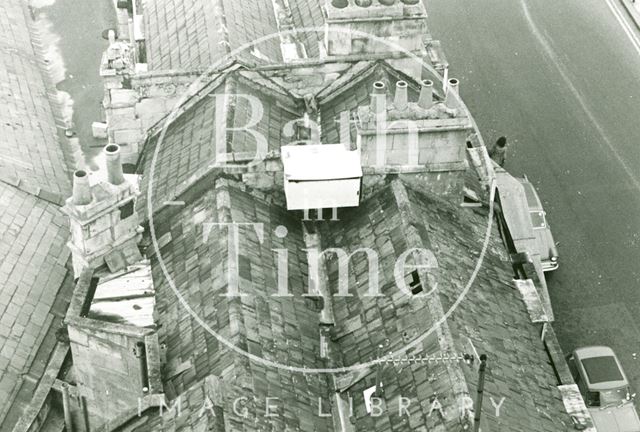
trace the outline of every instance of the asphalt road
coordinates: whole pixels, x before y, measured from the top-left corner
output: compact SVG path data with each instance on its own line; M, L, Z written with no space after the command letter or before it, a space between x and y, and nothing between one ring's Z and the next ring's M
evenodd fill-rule
M101 103L103 96L103 85L99 72L101 57L108 44L102 37L103 30L115 27L116 23L115 12L110 0L92 0L88 1L68 0L31 0L34 15L39 21L41 27L46 27L55 43L53 49L60 53L62 64L57 67L63 71L57 84L58 90L68 93L73 102L73 128L76 133L88 163L106 145L106 140L95 139L92 135L92 121L102 121Z
M547 278L556 317L556 330L566 353L581 345L607 344L617 352L636 391L640 390L640 55L604 0L427 0L432 35L441 40L451 66L450 76L459 78L461 95L474 114L487 143L504 134L510 143L506 168L514 175L526 174L537 187L546 208L549 221L559 245L560 269Z

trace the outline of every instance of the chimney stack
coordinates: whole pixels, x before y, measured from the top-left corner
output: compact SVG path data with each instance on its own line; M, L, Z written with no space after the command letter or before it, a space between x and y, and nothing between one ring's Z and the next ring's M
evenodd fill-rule
M108 182L116 186L121 184L125 181L123 173L122 166L120 158L120 147L115 144L110 144L105 147L106 158L107 168L107 172Z
M445 100L446 105L451 108L458 108L460 104L459 101L459 81L455 78L450 78L447 83L447 88Z
M372 112L377 114L386 113L386 85L381 81L377 81L373 83L373 92L371 96L371 102L370 107Z
M116 34L114 30L109 28L108 33L109 46L113 45L116 41Z
M74 172L73 182L73 186L72 197L74 205L87 205L91 203L92 199L91 190L90 188L89 177L86 171L82 170L78 170Z
M394 101L394 105L397 110L405 110L408 105L408 93L407 86L408 86L406 81L397 81L396 86L396 91Z
M418 103L419 106L424 109L428 109L432 107L433 103L433 82L430 80L423 80L421 83L421 90Z

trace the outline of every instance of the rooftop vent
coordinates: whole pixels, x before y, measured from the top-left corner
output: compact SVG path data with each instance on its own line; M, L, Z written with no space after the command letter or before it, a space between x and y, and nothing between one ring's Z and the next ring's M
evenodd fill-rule
M362 170L360 160L360 152L348 150L343 144L329 144L325 145L282 146L281 150L284 172L284 183L288 210L300 210L347 207L355 207L359 205Z

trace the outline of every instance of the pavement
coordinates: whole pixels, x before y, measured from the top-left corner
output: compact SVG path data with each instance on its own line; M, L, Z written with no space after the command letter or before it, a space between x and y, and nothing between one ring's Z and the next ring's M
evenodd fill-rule
M556 320L555 329L565 353L584 345L609 345L616 351L636 391L640 390L640 205L640 130L637 126L640 113L640 54L629 33L638 34L632 23L626 30L621 24L625 5L635 9L636 5L598 0L530 0L469 2L465 0L427 0L432 35L441 40L452 67L449 76L461 79L460 92L469 106L488 142L504 134L510 139L506 168L514 175L526 174L538 190L559 247L560 268L547 277Z

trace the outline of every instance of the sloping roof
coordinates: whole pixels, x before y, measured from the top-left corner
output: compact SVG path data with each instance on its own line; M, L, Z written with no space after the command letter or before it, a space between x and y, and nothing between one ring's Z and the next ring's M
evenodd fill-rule
M323 0L294 0L288 2L289 4L295 28L299 30L297 33L305 46L308 57L318 58L320 54L319 49L319 45L323 39L323 34L320 32L308 31L302 30L306 28L317 28L323 25L324 21L324 15L322 10Z
M41 66L42 58L32 45L32 31L26 3L18 0L7 0L0 3L0 147L0 401L0 430L10 430L22 413L43 373L56 343L55 331L60 327L66 304L63 299L72 287L65 264L70 254L65 245L68 236L68 223L59 207L70 192L70 182L56 124L56 107L52 105L53 89Z
M302 296L306 291L306 257L300 221L283 207L284 196L277 193L270 197L241 190L244 186L234 183L228 186L225 180L217 180L215 188L190 205L161 229L158 235L171 237L160 250L169 273L188 305L213 329L239 348L259 357L299 367L313 367L319 365L319 320L312 301ZM225 388L225 418L231 430L259 430L270 425L277 430L301 430L330 431L331 419L316 419L316 396L330 397L331 393L323 376L302 374L266 367L229 350L190 316L169 286L157 263L157 256L152 256L154 282L156 286L160 342L166 344L167 363L164 388L172 400L211 375L219 376ZM226 242L219 241L220 235L225 236L226 228L211 227L208 240L204 241L206 223L231 222L264 224L262 242L251 226L242 229L239 248L239 290L245 297L228 298L223 296L228 290L227 268L228 254ZM276 247L288 249L290 266L288 275L291 297L272 297L277 291L277 259L271 250ZM237 397L249 397L247 420L232 414L231 405ZM264 401L266 397L280 398L277 418L264 418ZM274 234L278 226L286 227L288 234L285 241ZM143 430L163 430L145 426Z
M491 402L483 408L483 430L518 430L556 431L562 428L562 424L569 426L571 422L561 402L556 379L541 341L539 327L532 324L519 292L513 288L511 281L513 275L510 261L502 244L496 224L494 224L491 241L474 285L447 322L460 347L470 338L479 354L488 354L488 372L485 383L485 400L491 396L496 404L505 398L498 418ZM408 188L410 200L422 218L442 270L442 281L446 288L442 294L443 303L450 304L462 286L469 278L481 247L480 239L487 225L486 215L469 209L461 210L430 199L421 192ZM476 369L462 367L473 396L478 379Z
M515 424L523 430L557 431L559 422L571 422L559 401L555 375L546 362L546 354L539 338L539 331L530 321L522 300L509 283L513 276L509 259L504 250L495 224L487 253L478 276L471 289L447 322L452 331L456 351L470 353L470 339L479 353L489 354L490 372L486 380L485 394L491 396L498 403L502 397L507 398L500 417L496 418L494 409L486 404L483 413L483 428L490 430L517 430ZM389 188L384 188L355 209L340 211L340 222L326 222L323 232L324 247L343 247L349 252L365 247L377 252L380 260L379 283L384 299L366 297L369 287L366 256L360 253L353 256L349 277L351 294L357 296L333 303L342 361L346 365L372 360L380 355L371 348L382 343L386 351L401 352L402 356L427 355L442 356L435 333L427 337L421 345L404 354L403 347L428 330L436 317L424 302L400 295L395 283L393 267L401 253L408 250L406 224L399 210L397 199ZM438 262L437 278L439 298L445 310L455 301L470 278L480 252L487 223L486 214L458 207L405 186L413 217L410 223L419 234L423 246L433 251ZM400 396L415 395L420 402L436 393L441 402L452 397L450 379L443 366L436 363L384 367L381 379L387 389L385 399L389 402ZM383 413L373 424L362 407L362 391L376 382L371 377L353 387L356 410L356 425L361 423L376 430L387 430L384 425L394 421L393 413ZM431 406L409 408L411 425L430 424L427 415ZM473 396L478 377L475 369L461 364L453 364L464 373ZM335 293L338 267L333 259L328 271Z
M41 377L56 341L54 332L60 326L66 303L57 298L66 280L64 291L69 294L73 282L67 275L66 263L70 253L66 246L69 230L66 218L57 206L13 187L0 183L0 389L0 398L5 402L0 409L0 429L4 430L16 421L28 401L37 381Z
M51 104L56 92L43 76L42 60L32 46L29 25L26 19L23 1L9 0L1 3L0 12L0 103L2 107L0 111L0 179L10 177L26 181L54 193L59 193L66 197L70 192L70 178L65 163L59 140L59 132L56 126L54 111Z
M271 0L256 0L249 3L229 0L144 0L143 10L146 38L146 48L149 70L177 69L182 70L197 70L206 69L222 59L228 53L262 37L277 33L278 29ZM277 36L255 46L260 54L276 62L281 62L280 41ZM253 46L246 51L251 54Z
M556 431L561 423L569 424L538 330L530 321L525 305L511 284L511 266L494 225L487 252L474 285L444 326L408 351L404 347L428 331L441 314L430 303L401 293L394 283L394 268L399 256L412 246L411 238L433 252L438 263L435 275L439 287L435 298L446 311L461 293L473 271L483 243L487 221L486 211L458 207L393 180L354 209L341 209L338 221L320 222L318 227L323 251L334 246L350 254L359 248L370 248L379 255L379 287L383 297L370 297L366 254L353 254L349 267L349 293L352 297L332 298L335 326L331 331L331 365L350 366L374 360L392 351L397 359L489 354L489 369L485 384L485 398L502 404L499 417L490 402L483 408L483 427L492 430L525 430ZM285 211L281 191L268 196L233 181L218 179L215 187L158 228L163 260L184 299L206 323L237 346L259 357L299 367L325 367L328 363L319 356L319 315L312 301L301 296L307 292L307 258L300 214ZM324 375L295 373L261 365L227 349L193 319L177 301L154 257L152 261L158 296L158 314L161 342L166 343L167 367L165 390L172 400L190 400L180 419L168 413L161 422L153 413L135 431L171 430L176 421L194 431L201 427L222 428L219 419L202 410L205 381L213 376L221 380L216 394L225 396L214 405L224 418L228 430L255 430L260 427L306 431L334 430L330 422L318 416L318 398L328 402L333 387ZM408 430L432 431L458 423L455 385L464 385L473 396L478 377L475 368L453 360L392 362L363 369L356 379L347 377L341 388L353 401L355 430L392 430L391 423ZM205 223L232 222L262 224L261 238L249 225L240 232L238 276L240 293L249 295L231 299L219 296L228 292L228 255L225 230L214 226L204 242ZM378 418L366 413L363 391L376 384L376 375L383 381L387 408ZM278 285L276 248L288 249L289 289L293 297L273 297ZM327 257L328 286L333 294L337 294L338 260ZM233 413L233 400L251 394L246 420ZM431 415L434 398L452 410L445 421ZM398 417L395 405L401 396L412 400L408 416ZM273 396L278 416L264 418L264 398ZM450 331L453 344L445 351L441 342ZM286 241L275 234L277 226L286 227ZM425 293L431 281L421 281Z
M246 78L242 71L236 71L219 77L211 82L209 89L184 108L184 112L169 125L161 143L152 180L150 174L153 157L160 134L159 131L148 141L144 148L139 170L147 174L143 176L141 186L142 196L138 203L138 209L145 210L149 182L153 181L153 208L158 209L165 201L174 199L177 189L200 171L221 162L217 159L219 154L232 152L250 154L255 154L257 150L256 140L250 133L240 130L233 132L233 128L241 129L250 124L262 108L262 115L257 123L249 128L261 134L267 141L268 151L276 150L290 141L290 137L285 136L283 129L285 124L303 116L297 109L297 102L287 93L276 87L266 88L268 81L257 77ZM220 137L217 133L216 121L225 122L228 132ZM250 99L245 95L253 95L258 98L260 106L255 113ZM246 96L225 98L224 94L238 94ZM216 104L226 107L222 113L218 112ZM218 138L226 140L220 143Z

